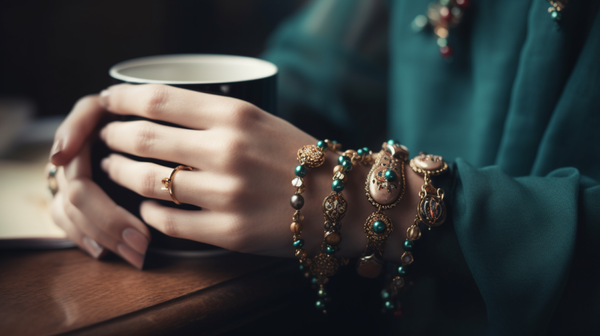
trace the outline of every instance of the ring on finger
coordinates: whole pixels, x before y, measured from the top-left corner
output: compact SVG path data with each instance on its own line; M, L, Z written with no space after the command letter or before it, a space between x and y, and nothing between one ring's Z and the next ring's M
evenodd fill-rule
M163 178L162 181L163 187L160 189L164 190L168 190L171 198L174 203L178 205L181 204L177 199L174 193L173 186L174 178L176 173L180 170L186 170L191 171L194 169L191 167L183 165L180 165L173 169L173 170L168 178Z
M52 164L47 177L48 184L48 188L52 194L52 196L55 196L58 191L58 184L56 176L57 170L58 172L58 167Z

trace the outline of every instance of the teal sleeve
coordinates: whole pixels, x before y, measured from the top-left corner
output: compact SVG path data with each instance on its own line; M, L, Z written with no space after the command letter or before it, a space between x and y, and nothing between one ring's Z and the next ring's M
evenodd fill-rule
M600 296L600 282L597 276L600 236L600 184L582 175L574 168L563 168L555 170L543 177L525 177L513 178L497 167L475 168L459 158L454 167L454 186L450 201L452 205L452 220L458 243L487 308L488 328L490 335L507 335L558 334L584 334L600 330L600 322L597 318Z
M272 37L262 57L276 64L279 68L278 85L279 112L280 116L316 137L343 140L345 148L371 146L382 142L386 135L385 123L387 111L388 13L384 3L380 1L336 0L320 0L310 2L297 14L282 25Z

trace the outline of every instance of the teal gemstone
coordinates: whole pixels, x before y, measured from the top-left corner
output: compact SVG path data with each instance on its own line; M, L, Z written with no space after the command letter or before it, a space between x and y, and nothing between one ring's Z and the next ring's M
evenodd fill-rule
M331 247L333 246L328 245L326 248L326 253L330 255L335 253L336 252L335 248Z
M317 293L319 297L325 297L327 296L327 292L322 288L320 288Z
M343 165L343 162L346 161L350 162L350 158L348 156L342 155L338 157L338 163L341 165Z
M316 302L315 307L320 310L325 308L325 302L320 300L319 300L317 301Z
M395 308L395 304L391 301L385 301L384 305L386 309L390 310L394 310Z
M362 155L366 153L362 150L364 149L359 149L358 148L357 153L359 156L364 156Z
M298 249L303 247L304 245L304 241L303 239L299 239L293 242L293 246Z
M353 166L350 160L346 161L343 161L341 164L345 171L351 171L353 167Z
M395 145L399 144L399 142L393 139L391 139L387 141L387 144L391 145Z
M311 280L312 285L313 284L316 284L317 282L317 278L314 278L314 276Z
M384 174L384 179L385 177L386 181L396 181L397 179L397 175L395 171L391 170L386 170Z
M405 251L411 251L414 247L414 241L412 240L406 239L403 246Z
M302 271L304 270L304 266L303 265L299 265L299 270Z
M551 18L555 21L559 21L561 19L562 15L561 13L555 10L551 14Z
M381 296L383 300L389 299L390 295L389 291L384 289L384 290L381 291Z
M370 151L368 147L363 147L362 150L366 153L364 154L368 154Z
M344 188L344 182L341 180L334 180L332 183L332 190L335 192L341 192Z
M297 165L295 169L295 175L301 177L305 177L307 173L307 168L303 165Z
M372 224L372 228L375 233L383 233L386 229L386 225L383 221L377 220Z
M328 144L324 141L321 140L317 142L317 148L318 146L321 150L321 151L325 152L327 150L328 146Z
M405 266L399 266L397 270L398 275L402 277L406 276L407 272L407 267Z

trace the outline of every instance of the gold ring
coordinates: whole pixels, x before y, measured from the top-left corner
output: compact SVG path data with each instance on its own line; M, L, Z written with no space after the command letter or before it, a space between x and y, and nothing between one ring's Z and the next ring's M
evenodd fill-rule
M48 188L52 194L52 196L55 196L58 191L58 185L56 177L56 172L57 174L58 167L54 165L52 165L50 170L49 171L47 179L48 183Z
M168 178L166 178L162 179L162 183L163 185L162 190L168 190L171 198L174 203L178 205L181 204L177 199L175 196L173 189L173 180L176 173L180 170L185 170L192 171L193 169L192 167L181 165L180 165L173 169L173 170Z

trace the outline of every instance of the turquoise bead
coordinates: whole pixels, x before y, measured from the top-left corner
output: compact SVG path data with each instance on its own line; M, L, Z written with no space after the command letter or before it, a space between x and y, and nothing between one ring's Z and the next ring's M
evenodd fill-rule
M317 282L317 278L314 278L314 276L311 280L312 285L313 284L316 284Z
M299 270L302 271L304 270L304 266L303 265L299 265Z
M307 174L307 168L303 165L298 165L295 169L295 175L301 177L305 177Z
M372 228L375 233L383 233L386 229L386 224L382 221L377 220L372 224Z
M560 20L562 15L561 14L561 13L557 11L553 11L551 14L551 18L555 21L559 21Z
M304 241L303 239L299 239L293 242L293 246L298 249L303 247L304 245Z
M363 149L358 149L357 152L358 155L361 156L365 153L364 152Z
M328 146L328 145L324 140L323 142L322 140L317 142L317 147L319 147L324 153L327 150Z
M383 300L389 299L390 295L389 291L384 289L384 290L381 291L381 296Z
M404 243L404 250L409 251L413 249L414 247L414 241L412 240L407 239Z
M335 253L336 252L335 248L331 247L333 246L328 245L326 248L326 253L330 255Z
M398 275L402 277L406 276L407 273L406 266L399 266L397 270Z
M385 305L384 303L386 309L390 310L394 310L395 308L395 304L391 301L385 301Z
M345 171L351 171L353 167L353 166L350 160L346 161L343 161L341 164Z
M320 288L317 293L319 297L325 297L327 296L327 292L322 288Z
M392 145L397 145L398 143L399 142L393 139L391 139L387 141L387 144Z
M334 180L332 183L332 190L335 192L341 192L344 188L344 182L341 180Z
M384 174L384 179L385 177L386 181L393 181L397 180L397 175L395 171L393 170L386 170Z
M350 162L350 158L348 156L342 155L338 157L338 162L341 166L345 160L346 161Z
M362 150L366 153L364 154L369 154L370 151L368 147L363 147Z
M317 301L316 302L315 307L318 309L323 309L325 308L325 304L324 301L319 300Z

